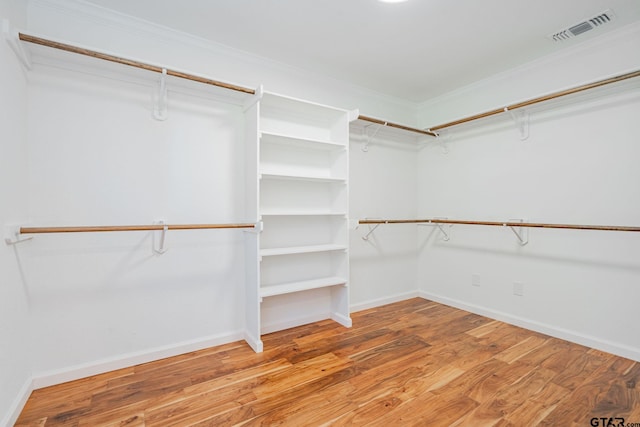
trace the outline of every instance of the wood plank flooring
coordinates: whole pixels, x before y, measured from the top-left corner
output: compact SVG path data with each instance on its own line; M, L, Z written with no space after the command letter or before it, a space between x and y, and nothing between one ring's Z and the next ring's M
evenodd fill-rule
M352 314L354 327L347 329L331 321L324 321L264 336L264 353L256 354L242 341L99 375L35 391L28 401L16 426L231 426L235 425L346 426L592 426L592 418L624 418L626 423L640 423L640 363L570 343L426 300L417 298Z

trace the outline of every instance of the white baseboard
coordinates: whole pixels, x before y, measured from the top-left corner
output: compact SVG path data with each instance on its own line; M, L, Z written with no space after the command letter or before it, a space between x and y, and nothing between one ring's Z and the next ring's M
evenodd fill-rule
M640 362L640 349L627 346L595 337L586 335L580 333L524 318L507 313L472 304L469 304L462 301L423 291L419 291L420 297L494 319L568 341L603 351Z
M377 307L384 305L393 303L421 296L420 292L416 291L411 291L404 293L398 294L382 298L374 299L351 305L351 312L355 312Z
M244 333L244 338L245 340L253 350L257 353L261 353L263 350L263 343L259 337L256 337L251 334L250 334L246 329Z
M53 371L34 373L33 380L33 388L37 389L107 372L182 354L236 341L244 339L244 331L238 331L175 344L123 355Z
M4 416L0 422L0 426L6 427L10 427L15 424L23 409L34 388L33 380L30 377L25 383L19 392L16 398L10 407L8 413Z
M331 319L332 319L336 322L348 328L352 327L352 320L349 316L345 316L339 313L335 312L334 311L331 315Z

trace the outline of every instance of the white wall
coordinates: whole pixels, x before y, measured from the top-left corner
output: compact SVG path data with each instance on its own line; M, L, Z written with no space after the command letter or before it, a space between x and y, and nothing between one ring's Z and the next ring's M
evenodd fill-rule
M96 49L111 51L120 56L136 58L148 62L201 74L212 78L253 88L263 84L266 90L349 110L359 108L362 114L411 125L416 123L416 103L385 95L360 87L320 75L311 70L300 69L240 51L193 36L100 8L75 0L29 0L29 30L53 38L58 38Z
M420 215L459 219L497 221L522 218L534 222L640 226L640 153L636 125L640 108L640 82L637 78L622 84L531 109L530 138L522 142L508 117L484 120L449 131L448 155L435 144L422 151L420 157L418 198ZM423 230L422 238L428 243L420 252L419 284L425 296L635 359L640 361L640 312L637 305L640 295L640 236L635 233L530 229L528 245L521 247L509 229L474 226L453 226L451 241L445 242ZM590 43L463 89L422 107L422 121L425 127L544 93L640 68L640 27L636 25ZM524 296L513 296L513 282L524 284ZM473 274L480 275L480 287L471 285Z
M417 201L415 197L417 190L417 159L420 143L415 134L381 128L377 125L365 124L358 122L352 125L350 151L350 217L352 221L368 218L414 218L417 211ZM350 233L351 303L354 311L417 296L416 272L417 268L415 225L382 225L369 235L367 240L362 239L374 226L361 225Z
M2 275L0 293L0 425L12 425L15 418L30 390L31 376L29 362L28 333L29 329L28 314L28 303L29 295L22 277L24 269L16 247L5 245L4 240L0 245L0 269ZM0 126L2 133L0 139L0 219L0 225L15 223L21 220L26 212L27 174L27 163L25 138L26 128L26 79L17 58L4 40L0 44ZM15 25L23 25L26 18L26 5L19 1L1 0L0 5L0 18L5 18Z
M68 70L65 61L76 61L76 55L71 55L62 62L36 66L29 76L29 140L28 211L21 219L36 225L146 224L161 217L172 223L233 222L243 218L244 208L243 118L241 108L182 91L169 84L169 119L162 123L151 119L153 87L139 84L140 72L125 77L80 67L82 72ZM19 248L25 271L24 283L31 297L31 362L37 387L182 351L242 337L244 265L242 231L169 232L167 253L160 256L151 253L152 233L41 235ZM410 124L415 121L415 105L229 49L127 17L117 16L79 2L37 0L29 1L29 32L93 47L251 87L264 83L265 89L346 108L363 107L363 113ZM383 277L394 278L369 295L364 287L358 288L354 302L403 293L415 287L414 262L395 259L391 270L404 270L401 282L394 273ZM416 191L410 185L400 194L389 185L382 193L407 198ZM392 181L404 183L416 174L400 165L401 172ZM399 165L414 154L400 154L395 160ZM385 157L377 157L375 164L382 165Z
M15 185L0 188L5 200L18 200L15 205L0 208L3 219L54 225L146 223L162 217L172 222L234 222L243 212L244 163L241 108L174 90L170 94L169 121L159 123L151 118L151 88L126 81L43 67L29 75L28 147L8 143L15 154L0 173ZM2 342L11 342L13 367L6 402L12 402L28 375L27 352L39 386L95 371L95 365L107 369L173 351L238 338L243 325L242 285L244 280L243 241L241 231L170 232L166 255L151 254L152 233L39 236L0 257L14 271L6 301L18 302L2 313L3 324L25 324L29 295L31 327L30 348L20 347L27 332L24 326L2 333ZM638 110L638 85L630 84L624 90L602 91L580 103L558 103L555 108L533 111L530 141L520 142L507 121L495 120L457 131L446 156L436 144L416 151L413 137L379 131L366 153L356 135L351 145L350 217L354 220L367 217L410 218L420 216L491 219L517 218L554 222L638 224L638 176L631 121ZM639 275L637 235L545 230L531 231L531 244L521 249L508 230L455 227L451 241L445 244L430 227L381 226L365 242L366 225L351 232L351 304L358 309L413 295L420 289L423 295L638 358L637 285ZM75 1L33 0L29 2L29 31L248 86L265 85L265 89L344 108L360 108L362 113L404 123L430 125L639 66L636 29L629 29L420 105L420 121L416 120L415 105L124 17L117 17ZM25 86L12 56L13 69L1 68L15 94L0 104L18 137L26 106ZM525 296L514 298L510 289L514 280L524 282ZM471 274L480 274L481 287L470 287Z
M31 72L29 88L29 134L28 221L37 226L147 224L162 218L171 224L244 222L244 185L243 122L242 107L173 91L169 93L169 119L158 122L151 117L152 88L131 83L40 65ZM32 342L31 349L33 370L39 386L66 378L66 370L77 376L87 364L110 368L135 361L138 355L191 344L198 345L240 339L243 327L244 241L241 230L204 230L200 231L170 231L165 239L169 251L161 255L154 254L151 246L160 233L144 232L39 235L19 249L25 272L25 282L31 296Z

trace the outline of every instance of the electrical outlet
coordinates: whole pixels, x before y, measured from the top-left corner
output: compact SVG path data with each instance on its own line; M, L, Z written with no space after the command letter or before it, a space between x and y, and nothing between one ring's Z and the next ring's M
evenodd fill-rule
M524 284L520 282L514 282L513 285L513 294L517 296L524 296Z
M471 282L472 286L480 287L480 275L478 274L472 274L472 278Z

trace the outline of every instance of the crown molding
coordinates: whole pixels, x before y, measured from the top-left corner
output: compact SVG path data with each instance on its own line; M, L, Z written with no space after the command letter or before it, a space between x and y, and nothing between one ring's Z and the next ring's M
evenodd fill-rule
M539 69L552 66L565 59L596 50L605 48L620 41L626 41L635 39L640 41L640 22L636 22L603 34L599 36L565 48L537 59L499 73L422 102L418 104L417 108L420 115L423 110L431 108L446 100L474 92L485 87L490 86L511 78L515 75L524 74ZM603 78L611 77L608 75L600 76ZM520 100L512 100L516 102Z
M418 103L383 93L310 70L290 65L206 39L102 7L95 5L83 0L29 0L29 7L30 13L34 10L39 9L51 14L61 14L82 22L87 22L106 28L111 31L128 34L131 36L154 40L154 42L162 44L177 44L201 50L213 56L225 57L245 64L249 67L267 68L282 73L294 73L309 79L323 81L355 95L376 98L389 105L411 111L411 119L415 120ZM76 41L85 44L82 40Z

